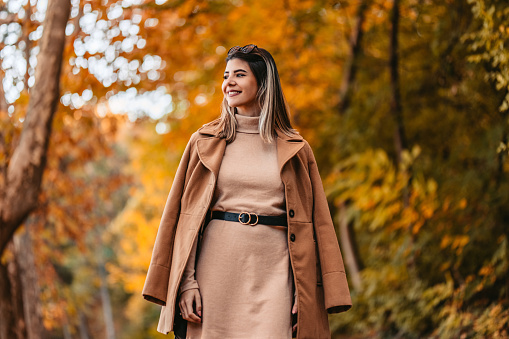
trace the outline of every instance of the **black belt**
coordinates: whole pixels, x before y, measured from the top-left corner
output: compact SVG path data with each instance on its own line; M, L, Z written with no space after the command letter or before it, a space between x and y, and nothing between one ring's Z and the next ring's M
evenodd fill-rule
M280 216L268 216L258 215L254 213L243 212L239 214L240 213L236 213L217 211L212 211L210 215L210 220L215 219L230 221L240 222L241 224L255 226L253 225L259 224L275 226L283 226L287 227L287 219L286 215Z

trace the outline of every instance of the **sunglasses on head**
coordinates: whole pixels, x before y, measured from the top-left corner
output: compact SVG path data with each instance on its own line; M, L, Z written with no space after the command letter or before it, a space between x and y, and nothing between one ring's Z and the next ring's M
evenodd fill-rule
M228 55L235 54L233 53L240 52L246 54L248 54L252 52L253 50L257 48L257 46L253 44L249 44L247 45L242 47L238 46L235 46L229 49L231 50L228 51Z

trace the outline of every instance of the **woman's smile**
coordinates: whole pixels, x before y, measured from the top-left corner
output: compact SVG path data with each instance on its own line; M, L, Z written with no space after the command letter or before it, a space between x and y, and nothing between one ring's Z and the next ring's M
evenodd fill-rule
M228 94L228 96L232 97L235 96L239 95L241 92L239 91L229 91Z

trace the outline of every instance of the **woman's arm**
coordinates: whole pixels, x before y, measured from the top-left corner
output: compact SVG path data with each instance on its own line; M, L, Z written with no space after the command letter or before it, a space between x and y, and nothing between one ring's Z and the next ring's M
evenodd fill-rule
M342 257L327 201L314 155L310 146L307 143L309 172L313 193L313 223L315 231L319 255L322 277L325 301L325 305L330 313L336 313L345 311L351 308L352 304Z
M167 294L175 234L175 230L178 221L182 194L184 190L185 180L189 162L192 144L195 142L193 140L194 134L188 143L186 147L175 175L173 183L166 202L157 234L150 264L142 293L143 297L147 300L157 304L165 306Z
M183 319L195 323L201 323L201 312L202 310L201 297L198 284L195 277L195 271L197 248L199 237L197 236L194 240L190 255L186 264L179 289L179 306Z
M195 272L196 254L197 248L198 238L197 236L193 244L192 249L183 274L182 280L180 284L179 291L179 295L186 291L192 289L198 289L199 287L197 282L195 278Z

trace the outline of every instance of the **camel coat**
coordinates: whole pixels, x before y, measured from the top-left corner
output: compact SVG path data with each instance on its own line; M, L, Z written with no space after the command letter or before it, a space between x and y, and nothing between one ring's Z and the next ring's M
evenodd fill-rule
M343 262L322 184L314 156L309 144L299 135L289 137L277 130L277 155L281 178L285 189L286 207L288 222L288 246L297 294L298 310L297 322L298 326L297 339L313 339L330 338L327 313L336 313L348 310L352 305ZM226 141L218 137L213 127L205 125L192 135L183 155L175 176L163 213L155 242L151 261L142 293L145 299L163 306L157 330L162 333L166 334L174 330L178 316L178 291L184 270L194 242L204 221L213 197L217 177L226 145Z

